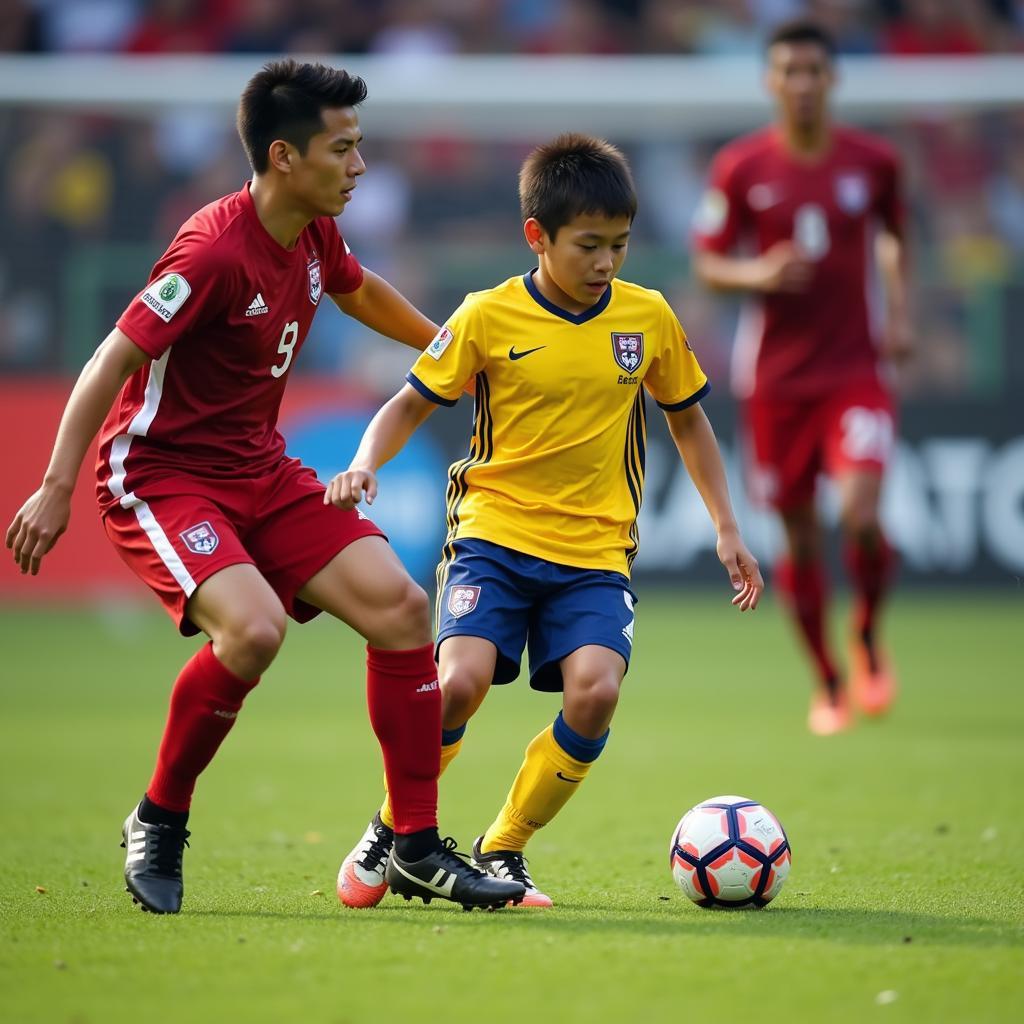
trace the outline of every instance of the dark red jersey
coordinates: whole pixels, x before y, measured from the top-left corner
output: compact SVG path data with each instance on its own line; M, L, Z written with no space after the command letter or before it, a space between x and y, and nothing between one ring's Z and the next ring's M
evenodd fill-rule
M284 455L284 441L276 426L285 384L323 295L352 292L362 284L362 270L329 217L317 218L302 231L293 250L286 250L262 227L247 186L205 207L188 219L152 271L148 284L117 321L117 326L153 359L128 379L101 428L97 469L100 505L131 504L134 488L177 475L252 477L268 472Z
M877 356L869 312L870 248L876 225L901 235L903 220L899 160L889 144L849 127L836 126L828 154L812 163L795 158L786 148L778 129L771 126L723 147L712 165L709 187L695 221L695 245L700 249L725 254L736 247L760 254L781 240L793 240L814 263L813 279L805 292L751 296L740 322L733 362L733 384L738 396L814 397L828 394L838 383L877 378Z

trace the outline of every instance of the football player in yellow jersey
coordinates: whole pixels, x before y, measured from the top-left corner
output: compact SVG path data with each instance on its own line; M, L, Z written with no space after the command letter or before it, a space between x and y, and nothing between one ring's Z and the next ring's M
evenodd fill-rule
M492 686L515 679L527 643L533 688L563 692L563 707L555 721L529 743L523 764L497 818L473 846L473 862L498 877L519 880L526 886L525 906L551 906L552 902L531 880L523 854L526 843L575 794L604 747L633 644L634 612L628 574L639 543L636 522L642 498L645 445L645 391L663 408L673 439L718 531L718 555L729 574L740 611L756 608L764 585L757 563L739 536L716 438L699 402L710 388L675 316L660 293L615 279L624 260L637 203L631 175L622 153L601 139L565 134L531 153L521 169L519 187L526 240L538 259L537 268L487 291L470 294L415 363L403 388L372 419L349 469L332 479L324 499L348 509L377 495L376 473L438 406L453 406L469 383L476 381L475 421L468 456L451 467L447 498L448 534L438 572L436 653L443 699L442 768L457 756L467 724ZM387 799L339 871L338 896L348 906L374 906L385 894L384 870L394 837Z

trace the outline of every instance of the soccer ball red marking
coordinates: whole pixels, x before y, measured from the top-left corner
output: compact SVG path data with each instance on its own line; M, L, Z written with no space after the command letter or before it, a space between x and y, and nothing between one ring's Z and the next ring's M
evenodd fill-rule
M673 836L670 849L670 863L674 879L688 898L702 907L764 907L778 894L789 872L791 856L788 840L779 820L760 804L737 796L722 796L703 801L684 815Z

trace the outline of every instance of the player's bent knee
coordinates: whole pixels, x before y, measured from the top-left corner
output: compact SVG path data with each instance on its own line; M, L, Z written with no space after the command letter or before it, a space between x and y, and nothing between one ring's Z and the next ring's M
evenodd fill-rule
M571 714L578 715L585 719L601 720L610 719L616 708L620 691L620 682L616 676L598 676L578 681L572 689L571 694L567 694L566 704Z
M432 642L430 605L426 592L408 577L401 586L391 589L384 604L373 617L371 632L363 634L372 645L398 649L419 647Z
M843 510L841 516L842 527L845 533L853 539L869 541L880 535L881 529L877 512L873 504L866 504L862 506L853 505Z
M489 675L485 677L471 668L460 666L447 668L440 678L440 683L445 713L457 713L471 717L485 697L490 687L491 679Z
M403 630L409 632L415 636L414 644L423 644L431 642L431 612L429 599L423 589L410 579L405 587L401 598L396 607L396 616Z
M282 610L279 616L271 613L232 623L215 639L215 649L228 668L244 677L262 673L272 662L280 649L286 633L286 619Z

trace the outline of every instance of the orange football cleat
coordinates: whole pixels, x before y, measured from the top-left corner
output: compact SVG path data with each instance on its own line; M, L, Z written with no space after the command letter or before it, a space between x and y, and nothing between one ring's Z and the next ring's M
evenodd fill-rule
M852 694L857 705L868 716L876 717L885 714L892 705L898 689L894 673L886 657L877 648L872 651L860 636L855 635L850 648Z
M848 697L844 689L839 689L833 695L820 688L812 697L808 715L808 728L814 735L827 736L846 731L853 723Z
M394 832L382 823L378 814L373 820L360 840L342 863L337 880L337 894L340 902L347 907L363 909L373 907L380 903L387 892L388 886L384 878L385 865L394 843Z
M481 848L483 836L479 836L473 846L472 865L498 878L521 882L526 890L524 897L515 904L520 907L547 908L553 907L553 900L537 888L528 872L526 860L521 851L493 851L483 852Z

